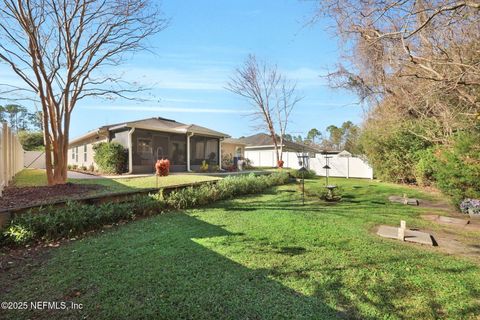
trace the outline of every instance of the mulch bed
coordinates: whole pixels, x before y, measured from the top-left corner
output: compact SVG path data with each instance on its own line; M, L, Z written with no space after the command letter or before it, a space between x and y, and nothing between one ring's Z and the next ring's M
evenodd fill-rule
M85 195L93 191L97 191L104 188L104 186L92 184L79 184L67 183L63 185L27 187L6 187L1 198L0 196L0 210L5 209L9 209L33 205L37 205L67 198L75 199Z

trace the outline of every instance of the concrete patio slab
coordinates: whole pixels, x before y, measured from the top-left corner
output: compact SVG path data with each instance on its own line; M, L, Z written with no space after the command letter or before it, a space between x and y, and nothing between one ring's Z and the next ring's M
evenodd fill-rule
M410 242L422 244L432 246L437 246L436 242L432 236L428 233L422 232L417 230L405 229L405 241ZM376 234L382 237L394 239L398 239L399 228L384 225L380 225Z

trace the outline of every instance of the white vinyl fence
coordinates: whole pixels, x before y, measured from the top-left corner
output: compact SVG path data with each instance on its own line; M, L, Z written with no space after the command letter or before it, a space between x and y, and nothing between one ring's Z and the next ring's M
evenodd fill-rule
M45 152L43 151L25 151L24 154L24 160L23 164L25 168L45 169L46 167L46 161Z
M15 175L17 173L23 169L23 157L24 151L16 135L6 123L1 124L0 141L0 197L4 187L8 186L9 183Z
M251 162L253 166L260 167L277 167L276 154L273 150L245 150L245 158L248 158ZM299 169L299 161L296 152L283 152L282 157L284 163L284 167L288 168Z
M315 158L310 158L310 169L312 169L320 176L326 176L326 171L324 167L327 163L330 168L328 171L328 175L332 177L359 178L373 179L373 169L366 161L358 157L350 156L345 157L340 155L329 155L327 160L323 154L317 154Z

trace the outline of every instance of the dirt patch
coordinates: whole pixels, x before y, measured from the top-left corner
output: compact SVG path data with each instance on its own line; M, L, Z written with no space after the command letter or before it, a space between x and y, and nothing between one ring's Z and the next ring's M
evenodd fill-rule
M0 283L3 283L0 287L0 296L3 296L9 292L16 285L21 281L28 278L31 273L39 269L50 257L50 252L52 248L37 246L29 248L5 249L0 252Z
M63 185L28 187L7 187L4 191L2 196L0 199L0 210L5 209L10 209L43 204L69 198L74 199L84 196L90 193L104 189L104 186L92 184L79 184L67 183Z
M419 199L419 206L425 208L441 210L447 211L452 213L456 213L457 211L455 207L451 204L444 202L434 201Z

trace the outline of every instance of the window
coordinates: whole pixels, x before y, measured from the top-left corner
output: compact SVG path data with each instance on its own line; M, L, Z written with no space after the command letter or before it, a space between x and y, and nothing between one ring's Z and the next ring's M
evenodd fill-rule
M87 162L87 146L85 143L84 148L84 162Z
M79 146L75 147L75 161L78 162L78 147Z
M71 151L71 155L72 153L71 159L74 160L75 158L75 148L72 148Z

